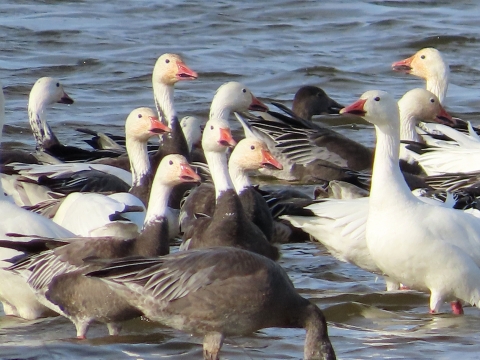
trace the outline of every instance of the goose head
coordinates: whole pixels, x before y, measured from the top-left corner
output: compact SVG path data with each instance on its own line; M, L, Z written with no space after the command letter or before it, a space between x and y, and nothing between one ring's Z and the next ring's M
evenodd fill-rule
M160 163L157 172L162 175L161 178L161 182L166 185L173 186L177 185L181 183L194 182L200 182L200 177L191 167L184 156L177 154L172 154L164 157Z
M151 109L147 107L141 107L132 111L127 118L125 128L127 138L143 143L147 142L150 137L167 132L171 132L171 129L162 123L158 118L155 112Z
M378 90L370 90L361 95L359 99L350 105L347 106L340 111L340 115L346 113L363 117L365 120L378 127L393 127L399 130L399 110L398 105L394 98L387 92Z
M223 119L213 118L208 121L205 125L202 138L202 147L206 153L208 152L225 153L228 147L234 147L236 143L232 136L230 127L227 121Z
M157 60L153 72L152 77L154 83L160 83L172 86L179 81L184 80L192 80L197 79L198 75L196 72L187 67L182 59L179 55L167 53L160 56Z
M30 93L29 100L29 107L35 105L38 107L44 107L56 103L69 104L73 104L73 99L68 96L59 80L49 77L43 77L38 79L32 88Z
M261 168L266 168L282 170L283 168L282 164L273 156L264 142L253 138L245 138L238 143L232 153L230 159L230 163L245 171L253 170L257 170Z
M338 114L343 105L341 105L328 96L323 89L315 86L302 86L296 93L292 105L292 109L295 114L306 120L310 120L313 115L332 114Z
M228 118L228 115L233 111L237 112L254 111L268 111L268 107L255 97L249 89L244 85L238 82L227 82L218 88L211 104L210 117L221 117Z
M409 91L398 101L400 116L403 122L406 119L411 119L417 122L422 121L426 121L430 122L434 121L443 124L451 126L457 124L456 123L443 107L436 95L425 89L417 88Z
M426 80L431 77L442 76L448 71L448 66L445 62L440 51L434 48L423 48L410 57L400 61L395 62L391 65L393 70L403 72L417 76Z

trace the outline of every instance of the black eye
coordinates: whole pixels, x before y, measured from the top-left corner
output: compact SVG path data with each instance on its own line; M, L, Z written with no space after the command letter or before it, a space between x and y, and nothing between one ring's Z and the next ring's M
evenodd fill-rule
M142 114L138 114L138 118L142 118Z
M378 96L373 99L378 102L379 100L380 102L380 96L379 98Z
M425 59L425 55L421 55L421 59Z
M241 92L246 93L246 89L245 88L241 90L243 91Z
M255 150L255 146L253 144L251 147L251 150Z
M61 86L60 85L57 81L56 86L57 87Z
M168 64L170 61L169 59L166 59L165 62L166 63Z
M173 161L171 159L169 162L169 165L173 165Z
M435 103L435 101L433 98L431 99L430 100L431 103Z
M214 128L214 126L211 126L210 129L213 130Z

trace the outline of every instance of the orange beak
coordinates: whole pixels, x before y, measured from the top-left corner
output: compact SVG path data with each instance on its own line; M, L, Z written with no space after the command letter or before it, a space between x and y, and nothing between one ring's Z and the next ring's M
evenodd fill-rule
M361 116L365 116L366 113L364 109L364 104L366 103L366 99L360 99L348 106L340 110L340 114L348 113L351 114Z
M273 166L275 169L282 170L283 168L282 164L276 159L273 156L268 150L264 149L261 150L262 156L262 166L265 167Z
M269 110L268 107L254 96L252 94L252 101L248 109L252 111L258 111L265 112Z
M181 163L180 166L181 170L180 175L182 182L200 182L201 180L200 176L194 171L188 163Z
M222 146L229 147L233 147L237 144L236 143L232 136L231 132L229 128L220 128L220 137L219 142Z
M392 70L397 71L406 72L404 73L409 73L412 69L411 65L414 58L414 55L406 59L396 62L395 61L392 65Z
M193 80L198 78L198 74L185 65L183 62L177 62L177 66L178 70L176 76L177 80Z
M150 132L154 134L161 134L167 132L171 132L171 129L160 121L159 120L158 118L153 116L149 116L150 124Z
M437 115L435 119L436 122L449 126L453 126L457 124L457 121L454 119L452 117L441 105L440 107L440 111Z

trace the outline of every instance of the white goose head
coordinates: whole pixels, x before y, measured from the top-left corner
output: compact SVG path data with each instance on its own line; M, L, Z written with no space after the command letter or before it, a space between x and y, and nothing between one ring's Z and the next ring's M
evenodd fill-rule
M199 175L193 170L184 156L177 154L172 154L164 157L160 163L158 168L157 173L161 174L159 181L163 184L170 186L174 186L181 183L190 182L198 182L201 180Z
M442 106L436 95L425 89L419 88L408 91L398 102L399 109L402 122L406 121L410 121L415 124L420 121L434 121L448 125L454 125L455 122Z
M159 83L172 86L179 81L184 80L192 80L197 79L198 75L197 73L186 66L184 62L180 56L176 54L167 53L160 56L157 60L154 67L152 77L152 83Z
M73 104L73 99L68 96L64 90L63 85L56 79L49 77L43 77L38 79L32 88L29 97L29 107L34 106L40 111L46 107L55 103Z
M447 93L449 77L449 67L443 58L442 54L436 48L425 48L420 50L412 56L406 59L393 63L392 66L393 70L400 71L411 74L426 80L427 84L427 89L436 95L439 99L441 103L443 103Z
M229 124L226 120L213 118L209 120L205 125L205 127L202 138L202 147L206 153L225 153L228 147L232 147L236 145L236 143L232 136Z
M238 82L227 82L218 88L212 102L210 110L210 118L217 117L227 119L232 111L239 112L244 112L249 110L254 111L268 111L268 107L255 97L249 89L244 85Z
M399 130L399 109L396 101L390 94L384 91L376 90L370 90L361 95L359 99L350 105L344 108L340 112L341 114L346 113L361 116L367 121L380 128L388 127Z
M135 109L128 115L125 126L125 131L127 139L134 140L143 143L147 142L150 137L167 132L172 130L161 122L160 122L155 112L151 109L147 107L141 107L136 109Z
M264 167L268 167L280 170L284 169L279 161L275 159L264 142L260 140L252 138L245 138L240 141L233 150L229 162L244 171L257 170Z

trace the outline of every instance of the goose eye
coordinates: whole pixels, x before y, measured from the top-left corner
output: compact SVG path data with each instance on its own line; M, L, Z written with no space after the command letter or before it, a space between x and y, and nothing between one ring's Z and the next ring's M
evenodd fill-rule
M166 59L165 62L166 63L168 64L170 61L169 59Z
M169 165L173 165L173 161L171 159L169 162Z
M57 81L56 86L57 87L61 86L60 85Z
M210 128L212 131L214 128L213 124Z
M435 100L434 99L430 99L431 104L432 103L435 103Z
M251 150L255 150L255 146L253 144L251 147Z
M421 59L425 59L425 55L421 55Z
M380 102L380 96L379 98L378 96L373 99L378 102L379 100Z
M138 118L142 118L142 114L138 114Z
M245 88L241 90L243 91L241 92L246 93L246 89Z

